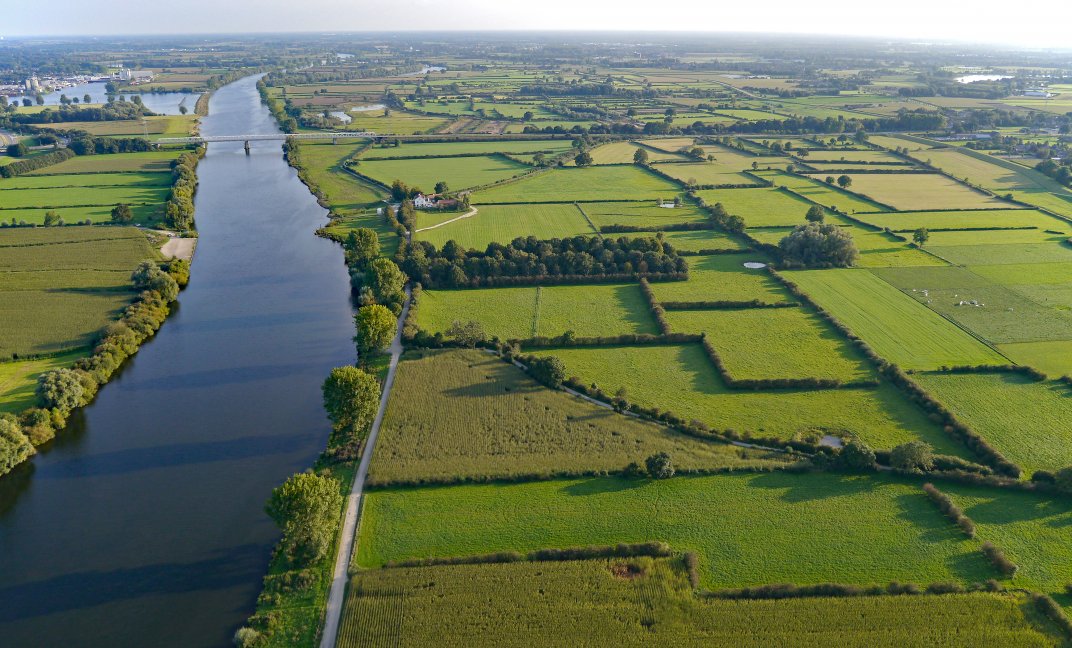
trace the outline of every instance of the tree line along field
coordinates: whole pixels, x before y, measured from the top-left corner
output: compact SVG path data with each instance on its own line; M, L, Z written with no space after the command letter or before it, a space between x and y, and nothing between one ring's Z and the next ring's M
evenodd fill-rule
M1054 628L1034 614L1026 600L1018 595L964 594L935 597L889 596L853 598L813 598L773 601L705 599L694 596L678 560L637 558L627 559L442 566L365 571L353 576L338 643L345 648L380 646L395 640L404 645L461 644L476 646L566 645L583 636L591 646L643 646L655 643L688 646L766 646L789 643L801 646L923 646L957 642L1009 646L1057 646L1061 640ZM927 618L925 627L904 624L909 618ZM987 618L987 627L979 626L977 618Z

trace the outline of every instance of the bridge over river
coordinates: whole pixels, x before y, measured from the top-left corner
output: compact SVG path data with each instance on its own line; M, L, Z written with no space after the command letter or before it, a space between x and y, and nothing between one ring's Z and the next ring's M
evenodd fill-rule
M201 144L213 142L244 142L246 153L250 152L250 141L289 140L331 140L334 145L341 139L359 139L420 140L463 139L468 140L484 138L497 139L505 138L512 139L551 139L568 137L568 134L558 133L553 134L541 133L509 134L505 136L501 134L477 133L399 135L393 134L379 134L369 131L343 131L339 132L319 132L231 135L201 136L158 138L152 142L157 145L182 144Z

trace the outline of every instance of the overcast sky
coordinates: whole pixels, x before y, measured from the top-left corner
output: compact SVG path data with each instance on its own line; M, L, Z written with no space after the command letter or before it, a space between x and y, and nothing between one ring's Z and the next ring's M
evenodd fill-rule
M983 42L1072 49L1072 4L1067 0L1034 0L1016 3L1005 0L896 0L892 2L835 0L553 0L528 2L517 0L181 0L172 3L159 0L0 0L0 36L333 31L519 29L737 31L837 34Z

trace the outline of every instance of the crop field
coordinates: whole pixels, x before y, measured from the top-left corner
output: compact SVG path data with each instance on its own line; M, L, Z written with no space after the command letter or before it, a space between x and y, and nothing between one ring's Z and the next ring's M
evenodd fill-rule
M976 524L978 539L996 544L1019 568L1009 584L1051 594L1064 605L1067 615L1069 600L1064 586L1072 580L1072 548L1067 540L1069 526L1072 522L1072 505L1065 499L1004 490L986 489L950 484L941 486Z
M186 115L150 116L140 120L90 121L79 122L73 121L42 125L43 128L54 130L81 130L97 136L135 137L139 136L154 139L158 136L163 137L186 137L190 135L197 123L198 115Z
M1006 203L969 188L945 176L935 173L915 174L848 174L852 180L851 191L901 210L930 209L934 210L995 208L1008 207Z
M874 373L859 354L827 324L800 308L691 311L670 311L665 314L674 332L705 333L733 377L742 379L787 378L832 378L847 381L872 378Z
M1055 471L1067 466L1072 455L1072 390L1068 386L1053 382L1035 382L1024 376L1016 374L924 374L917 375L917 380L933 395L1007 457L1030 473L1039 469Z
M1066 224L1040 211L1028 209L997 209L991 210L899 212L856 213L855 217L878 227L907 232L923 227L931 229L948 228L1013 227L1034 227L1061 230L1067 227Z
M688 420L701 420L713 428L782 439L799 438L816 440L825 433L845 437L857 436L874 447L889 448L910 440L923 439L943 453L964 455L964 451L893 388L884 384L875 389L745 391L727 389L699 344L674 346L593 348L564 348L537 352L538 355L554 355L564 361L567 376L576 376L586 384L595 384L611 395L624 387L631 402L671 411Z
M134 295L128 276L140 261L156 256L144 234L132 227L114 228L63 227L64 228L0 230L0 359L6 360L17 354L21 356L55 353L84 346L92 342L93 335L129 303Z
M82 223L88 219L93 224L110 223L113 205L86 207L63 207L52 209L10 209L0 210L0 222L7 224L28 224L43 225L46 215L51 212L68 224ZM139 223L148 223L158 218L161 214L163 206L159 204L131 205L134 222Z
M750 185L761 186L755 179L743 173L736 171L728 171L723 167L715 164L704 162L691 162L687 163L669 163L657 165L658 170L679 180L691 186L700 185Z
M552 140L492 141L452 142L424 142L404 143L399 146L369 148L361 156L361 160L384 159L424 156L452 156L476 154L507 153L513 154L543 152L549 157L572 149L572 140L568 139Z
M825 309L871 346L879 356L906 369L933 369L943 366L990 364L1002 364L1007 361L999 354L922 304L868 271L848 270L797 271L784 273L787 278L795 283Z
M755 189L725 189L701 191L696 193L708 204L713 205L720 202L729 213L744 218L747 227L786 226L793 226L805 223L805 215L812 204L805 200L786 191L776 189L759 188Z
M133 172L127 173L65 174L61 175L33 176L29 175L3 179L0 183L0 190L27 190L48 188L53 189L66 188L119 186L134 187L170 187L172 183L171 173L159 172Z
M885 211L889 209L884 205L836 186L824 182L822 177L812 178L779 172L761 172L760 175L772 181L777 185L784 186L818 204L837 209L847 213L881 211Z
M959 267L937 268L902 268L875 270L876 274L914 299L993 343L1024 342L1067 338L1072 327L1072 313L1060 311L1024 296L1022 292L994 282L967 269Z
M695 140L689 137L670 137L666 138L661 138L640 140L640 143L652 148L658 149L670 153L676 153L685 148L694 146Z
M145 152L81 156L74 157L57 164L32 171L20 177L59 174L71 174L170 171L170 164L183 150L165 149Z
M872 647L939 646L954 637L968 645L1057 646L1060 640L1054 629L1038 623L1024 598L1015 595L973 594L921 597L812 598L779 600L726 600L695 597L678 560L645 558L443 566L373 570L356 574L351 581L339 639L341 648L379 646L392 639L404 645L458 645L498 647L528 647L534 644L533 628L540 628L540 645L567 645L584 635L589 646L635 646L658 645L758 648L774 645ZM927 624L905 625L909 618L927 618ZM976 621L986 617L986 628Z
M740 254L724 254L688 259L690 274L687 282L656 282L651 284L655 297L661 301L748 301L756 299L766 302L776 302L793 301L785 290L771 277L766 269L750 269L743 266L744 262L766 262L762 254L748 252Z
M396 134L400 135L432 133L448 124L449 120L441 117L422 115L403 111L393 110L388 116L384 116L384 111L349 112L352 121L345 126L345 130L370 131L380 134Z
M34 406L36 402L35 392L38 375L54 369L70 366L77 360L87 354L84 350L55 355L32 360L12 360L0 362L0 413L18 414L27 408Z
M686 436L659 425L626 417L567 394L542 388L517 367L476 350L418 352L409 354L402 360L370 471L370 479L375 483L493 476L500 477L541 472L621 470L625 465L661 451L670 452L681 468L708 468L756 465L782 465L785 455L756 452ZM466 398L466 407L457 407L457 397Z
M464 247L484 250L490 242L507 243L516 238L532 235L542 239L571 237L577 235L594 235L594 231L575 204L552 204L533 204L485 205L478 207L478 214L423 231L421 227L428 227L421 221L415 234L417 239L429 241L439 247L449 240L454 240ZM453 212L449 216L454 219L465 212ZM422 214L420 221L426 220Z
M491 183L518 175L530 167L526 166L500 156L382 160L363 161L355 168L358 172L389 186L394 180L399 179L408 185L422 188L429 193L437 182L446 181L452 190L457 190Z
M536 174L528 178L479 191L473 195L473 203L567 202L582 201L587 202L671 199L680 193L680 189L672 183L646 171L631 165L627 166L604 166L585 168L559 169Z
M939 148L920 153L916 157L929 159L933 165L958 178L965 178L998 194L1003 194L1010 191L1031 193L1044 192L1053 192L1068 193L1066 189L1054 180L1032 169L1027 169L1013 163L996 159L981 153L953 148Z
M503 339L526 339L537 336L556 336L571 330L580 338L633 333L656 333L657 329L637 284L601 284L588 286L517 287L446 291L423 291L419 301L418 322L421 328L431 332L446 331L454 321L479 321L489 336L496 335Z
M650 227L655 231L665 226L680 223L705 221L708 217L690 202L684 202L673 208L659 206L656 201L645 201L641 202L599 202L595 203L585 202L581 207L597 228L612 225L624 225L638 227Z
M695 551L699 555L701 583L708 587L744 586L775 582L795 583L984 580L995 574L976 547L939 513L915 483L872 477L852 477L823 474L797 475L776 472L757 475L722 475L653 481L608 477L560 481L373 491L367 494L357 556L360 567L378 567L387 561L430 556L463 556L495 552L661 540L679 551Z
M836 151L820 150L811 152L803 161L809 164L813 162L829 162L833 163L844 162L888 162L901 163L903 159L891 153L884 151L862 150Z

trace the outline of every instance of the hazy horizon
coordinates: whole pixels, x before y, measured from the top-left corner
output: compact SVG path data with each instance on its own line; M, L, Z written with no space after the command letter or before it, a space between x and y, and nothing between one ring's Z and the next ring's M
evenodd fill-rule
M767 0L760 16L749 6L719 6L699 0L676 0L653 11L651 3L625 0L608 9L602 1L544 0L537 9L489 0L463 0L447 4L423 0L398 0L388 10L365 0L306 0L300 4L287 0L233 0L224 4L214 0L188 0L178 12L171 5L149 5L131 0L113 0L100 7L81 0L52 0L25 6L6 18L0 37L15 38L33 37L211 35L286 33L359 34L381 32L612 32L722 34L734 33L779 36L855 37L1072 50L1064 27L1072 13L1065 4L1050 0L1034 4L1030 12L1015 13L994 0L976 2L965 16L963 4L946 0L903 0L893 14L886 8L850 7L827 0L819 0L805 5L788 0Z

